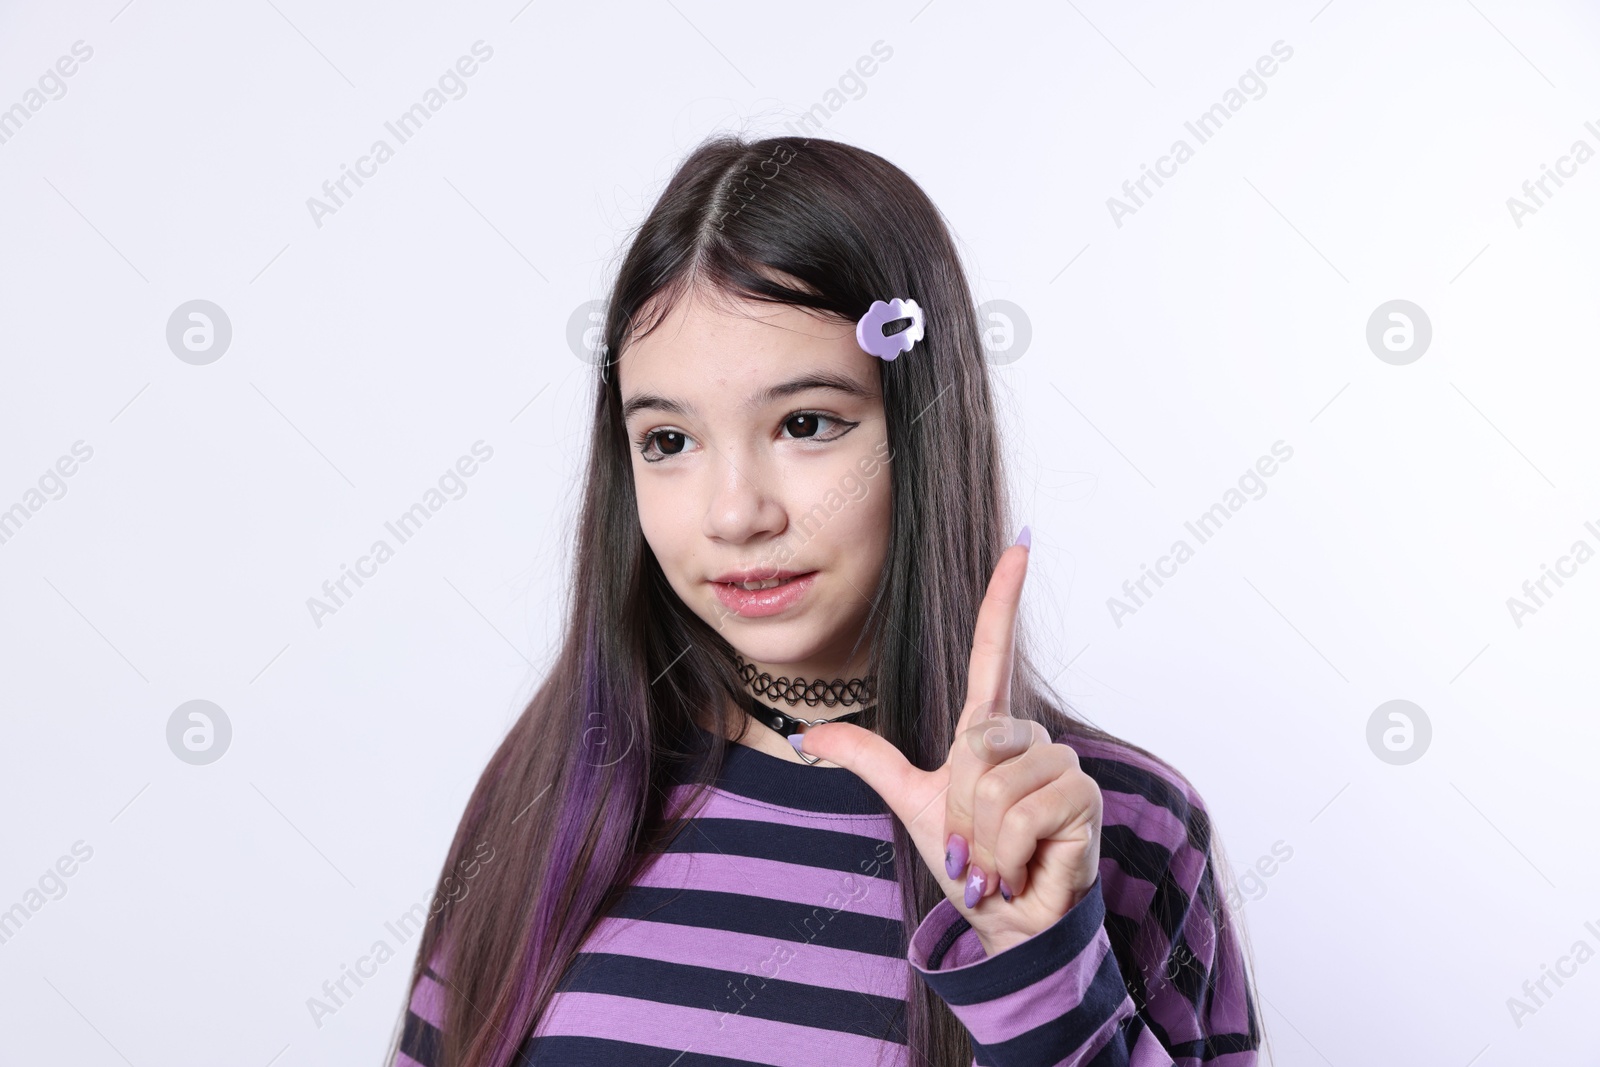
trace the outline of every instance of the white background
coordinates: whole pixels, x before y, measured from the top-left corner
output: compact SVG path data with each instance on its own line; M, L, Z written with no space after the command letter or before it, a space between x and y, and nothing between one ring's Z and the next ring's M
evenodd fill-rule
M1506 1002L1600 923L1593 795L1600 561L1586 564L1518 627L1505 602L1599 525L1595 250L1600 158L1587 163L1518 227L1505 203L1581 138L1600 151L1599 14L1583 5L1479 0L1191 5L906 3L770 5L678 0L623 5L115 1L6 7L0 18L0 109L16 104L79 39L94 55L0 147L0 510L18 503L79 439L94 455L0 547L1 909L11 907L80 839L94 854L0 949L0 1003L7 1063L286 1066L375 1063L400 1008L414 940L318 1027L306 1003L430 891L472 782L538 679L556 639L592 372L566 341L570 315L603 292L624 242L684 153L715 128L771 135L820 100L877 40L894 50L825 130L898 163L929 191L958 236L980 300L1012 300L1031 321L1031 345L995 369L1018 509L1035 534L1025 611L1039 657L1079 713L1170 758L1206 797L1235 867L1293 849L1244 907L1279 1064L1591 1064L1600 961L1588 962L1519 1026ZM320 627L306 605L481 438L494 454L423 530ZM1135 614L1116 623L1106 604L1281 439L1294 457ZM479 39L494 57L320 227L305 203L376 139ZM192 767L167 748L167 719L194 698L223 707L234 732L224 759ZM195 367L167 347L168 316L197 297L225 310L234 339L218 361ZM1434 340L1415 363L1385 363L1366 344L1368 316L1392 298L1424 308ZM1424 708L1433 740L1412 764L1383 763L1367 745L1368 718L1392 698ZM1281 39L1294 53L1207 144L1184 131ZM1182 136L1196 154L1119 227L1106 202Z

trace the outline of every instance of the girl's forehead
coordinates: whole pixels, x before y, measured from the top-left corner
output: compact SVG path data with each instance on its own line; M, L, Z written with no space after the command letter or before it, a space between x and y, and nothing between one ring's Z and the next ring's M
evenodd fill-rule
M697 292L683 296L648 333L632 341L617 364L624 400L641 391L699 393L717 387L741 394L727 399L742 400L742 395L808 372L848 377L865 388L876 391L876 361L856 344L853 326L795 306L747 300L721 293L709 300Z
M657 324L642 340L668 344L686 334L696 337L727 335L770 335L774 343L790 335L798 344L810 339L826 343L853 334L853 326L813 310L793 305L761 301L697 285L673 301L662 315L660 302L653 302L641 310L641 319Z

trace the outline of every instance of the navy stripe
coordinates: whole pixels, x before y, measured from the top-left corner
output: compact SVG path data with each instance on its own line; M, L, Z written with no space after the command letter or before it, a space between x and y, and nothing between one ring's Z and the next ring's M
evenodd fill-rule
M828 908L722 892L689 889L633 886L624 891L608 913L613 916L749 934L897 958L906 956L902 921L846 911L833 912Z
M1223 1055L1256 1050L1259 1045L1259 1033L1253 1033L1248 1035L1236 1034L1210 1035L1204 1041L1203 1060L1209 1060Z
M1208 972L1184 936L1180 935L1168 960L1165 972L1175 990L1192 1006L1197 1005L1205 987Z
M434 1026L408 1009L405 1017L399 1050L426 1067L435 1067L439 1060L442 1042L442 1033Z
M1191 806L1185 793L1174 784L1132 764L1107 758L1080 755L1079 767L1104 789L1137 795L1171 812L1182 822L1187 824Z
M842 767L817 767L776 757L740 743L728 741L726 758L716 783L724 791L763 802L813 813L891 816L888 807L875 791L851 771ZM696 724L692 727L701 743L710 744L712 735ZM751 720L749 730L766 730L770 728ZM680 769L670 778L680 781L685 775L685 769Z
M560 992L601 994L767 1020L792 1023L861 1036L903 1042L904 1037L891 1035L892 1022L905 1005L903 1000L864 993L853 989L834 989L775 978L761 972L745 973L611 953L582 953L559 985ZM649 1011L642 1002L638 1010Z
M1190 1059L1203 1062L1228 1054L1258 1049L1260 1036L1235 1034L1209 1035L1209 1036L1189 1041L1175 1042L1168 1046L1169 1054L1176 1060Z
M1102 857L1112 859L1129 875L1155 884L1171 865L1172 853L1163 845L1142 838L1134 829L1121 824L1105 823L1102 829Z
M576 1036L540 1036L524 1044L515 1067L761 1067L751 1061L600 1038Z
M1142 961L1137 959L1133 947L1136 942L1139 920L1109 912L1105 916L1104 922L1113 951L1117 957L1125 985L1138 1011L1143 1012L1148 1008L1148 980L1159 979L1162 962Z
M733 818L698 818L661 851L684 853L717 853L772 860L880 878L890 882L895 880L892 842L841 831Z

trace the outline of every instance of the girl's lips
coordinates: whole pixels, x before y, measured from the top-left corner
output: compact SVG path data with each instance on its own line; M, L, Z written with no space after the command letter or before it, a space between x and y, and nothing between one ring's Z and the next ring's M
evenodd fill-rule
M734 584L714 581L710 583L717 597L729 611L742 617L751 618L771 616L784 612L799 602L814 583L817 572L810 572L786 579L772 588L757 590L745 590Z

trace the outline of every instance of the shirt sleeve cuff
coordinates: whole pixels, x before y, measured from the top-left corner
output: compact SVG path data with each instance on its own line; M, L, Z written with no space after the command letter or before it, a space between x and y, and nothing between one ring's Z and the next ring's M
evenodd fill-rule
M1101 1047L1134 1010L1104 927L1105 908L1098 876L1084 897L1050 927L992 956L987 956L970 925L949 900L940 900L912 935L907 958L931 989L945 1000L978 1044L992 1050L991 1063L1058 1063Z

